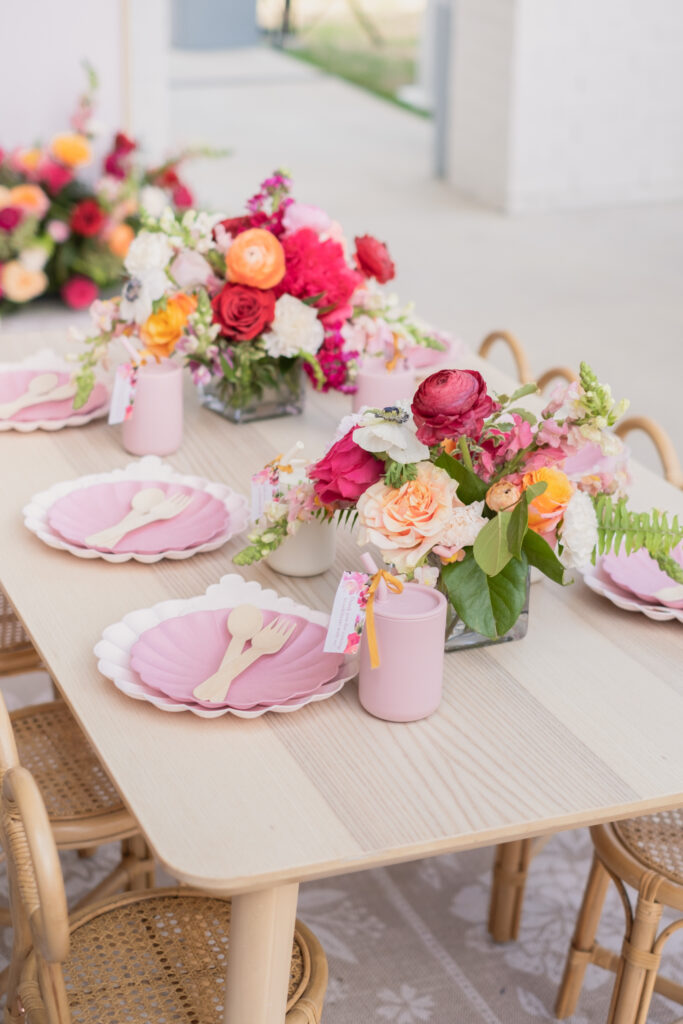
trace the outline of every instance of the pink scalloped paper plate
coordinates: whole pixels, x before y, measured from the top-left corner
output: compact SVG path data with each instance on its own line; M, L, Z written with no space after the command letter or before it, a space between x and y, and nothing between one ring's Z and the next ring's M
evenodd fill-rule
M23 511L25 526L48 546L87 559L99 558L116 563L132 559L145 563L153 563L164 558L177 560L188 558L198 553L215 550L248 527L249 515L247 499L226 485L197 476L177 473L169 464L154 456L147 456L120 469L61 482L33 497ZM160 531L144 545L135 543L135 533L122 540L113 552L87 548L66 538L51 525L51 515L55 506L64 503L61 511L80 508L79 495L95 487L115 485L122 488L149 486L150 482L167 490L189 489L197 495L189 507L175 519L159 523ZM184 522L178 522L189 514L191 524L195 514L198 519L206 517L201 533L207 538L199 543L192 538L188 544ZM57 525L81 540L88 534L71 533L74 524L70 519L68 527L60 518ZM160 539L171 542L170 547L160 550ZM142 534L157 524L150 524L136 532ZM165 532L173 525L173 532Z
M271 590L263 590L256 581L246 581L238 574L230 574L211 586L204 595L184 600L166 601L149 608L131 612L121 621L106 628L101 639L95 647L99 671L112 681L119 690L134 699L146 701L165 711L189 711L198 716L211 718L229 714L245 718L255 718L267 712L290 712L309 704L327 699L337 693L357 672L357 656L343 656L333 679L320 684L306 695L286 698L276 703L258 704L244 709L227 706L201 705L194 700L186 701L176 699L147 684L131 665L131 652L141 638L164 622L176 620L182 616L209 611L223 611L226 619L230 609L238 604L251 603L263 609L265 619L268 613L304 620L326 630L330 617L325 613L311 609Z
M167 620L143 634L131 650L131 666L145 684L176 700L199 703L206 707L216 707L218 703L195 701L193 690L218 669L231 639L226 623L231 608L193 612ZM263 656L235 679L230 687L229 698L223 705L246 711L256 705L277 704L292 698L307 695L336 676L344 655L323 653L326 627L295 616L284 617L296 627L280 652ZM276 611L263 610L263 626L279 617Z
M621 588L612 580L602 568L600 558L596 565L587 567L582 573L585 584L594 592L605 598L617 607L624 611L640 613L654 621L667 621L676 620L683 623L683 610L665 607L659 604L646 603L632 593Z
M634 594L643 601L674 609L683 609L683 587L661 570L656 562L644 548L628 554L622 550L618 555L610 554L601 557L601 568L619 587ZM671 555L677 563L683 567L683 543L679 545L671 551Z
M56 501L47 514L49 526L71 544L86 548L87 537L119 522L130 511L132 498L138 491L148 488L157 488L164 491L168 497L180 493L191 495L191 502L182 512L170 519L151 523L132 531L121 539L112 550L116 553L154 554L170 550L183 550L207 542L225 530L230 516L224 503L209 493L181 484L171 484L156 480L135 481L125 480L98 484L75 491Z
M108 398L107 388L101 383L95 385L86 404L76 412L73 407L73 398L37 404L18 411L4 422L31 422L43 420L63 420L75 415L84 416L104 406ZM0 373L0 404L12 401L25 393L31 380L47 371L18 369ZM68 372L54 373L58 380L57 386L66 384L71 380L72 374Z

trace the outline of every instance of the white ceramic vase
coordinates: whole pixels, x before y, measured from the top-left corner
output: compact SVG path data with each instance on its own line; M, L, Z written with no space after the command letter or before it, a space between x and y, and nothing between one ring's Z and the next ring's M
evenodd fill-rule
M326 571L332 566L335 556L336 525L332 523L313 520L300 525L296 533L286 538L280 546L266 558L267 563L274 571L287 576L306 577L318 575Z

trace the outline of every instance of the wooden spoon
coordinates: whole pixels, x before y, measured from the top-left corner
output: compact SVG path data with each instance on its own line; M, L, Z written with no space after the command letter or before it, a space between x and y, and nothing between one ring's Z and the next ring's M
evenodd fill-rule
M228 669L228 665L240 655L247 641L252 639L261 631L263 623L263 617L261 609L249 604L237 605L230 613L226 623L231 639L225 654L217 670L194 689L193 694L198 700L216 700L214 694L224 692Z

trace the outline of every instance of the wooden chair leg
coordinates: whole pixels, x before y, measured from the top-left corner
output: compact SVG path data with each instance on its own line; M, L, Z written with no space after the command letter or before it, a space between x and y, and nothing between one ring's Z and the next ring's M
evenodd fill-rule
M136 863L133 870L129 870L129 890L136 890L154 888L154 861L149 847L142 836L136 835L124 841L123 847L124 855L134 858Z
M525 839L500 845L496 850L489 907L488 930L495 942L504 942L516 939L518 935L528 870L532 855L534 840Z
M663 907L655 900L662 878L654 872L647 872L642 879L632 926L623 944L621 958L617 972L607 1024L646 1024L648 1011L661 958L661 953L653 951Z
M594 855L589 876L583 898L555 1006L555 1016L560 1019L571 1016L575 1011L583 983L586 967L591 961L595 938L610 880L609 875L598 858Z

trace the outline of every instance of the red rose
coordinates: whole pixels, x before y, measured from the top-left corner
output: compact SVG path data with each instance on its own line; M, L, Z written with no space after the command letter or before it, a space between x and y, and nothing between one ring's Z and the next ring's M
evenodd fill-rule
M314 490L323 505L342 508L354 505L357 500L370 486L378 481L384 472L384 462L358 446L352 439L354 427L332 446L323 458L308 468L308 475L314 482Z
M73 309L84 309L88 307L97 299L99 292L97 285L89 278L79 275L71 278L61 287L61 296L64 302Z
M432 374L424 380L417 390L411 405L419 440L428 445L435 445L447 438L456 438L462 435L477 438L481 433L485 419L501 407L488 395L485 381L477 371L467 370L445 369Z
M395 277L395 266L390 256L386 245L369 235L355 237L356 250L354 258L356 266L367 279L373 277L383 285Z
M275 312L275 296L273 290L263 290L243 285L227 283L212 301L214 322L220 325L222 334L237 341L252 340L262 333L272 322Z
M105 224L106 216L99 204L94 199L85 199L76 205L72 213L70 221L71 227L75 233L88 237L98 234Z
M22 210L16 207L8 206L0 209L0 230L8 233L13 231L21 221L23 217Z
M179 209L187 209L192 207L194 200L192 192L184 184L180 183L173 188L172 195L173 204Z
M247 215L229 218L220 221L216 227L220 226L229 234L234 237L243 232L252 228L252 217Z

